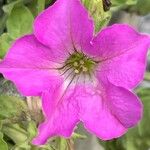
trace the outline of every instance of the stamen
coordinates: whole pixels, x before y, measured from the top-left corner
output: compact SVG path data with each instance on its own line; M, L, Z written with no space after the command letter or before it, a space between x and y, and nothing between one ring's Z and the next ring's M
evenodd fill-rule
M69 57L65 62L63 66L64 67L59 68L60 71L64 71L63 72L62 76L63 75L67 73L68 73L69 70L72 70L73 72L73 74L78 75L82 75L84 73L88 74L89 72L93 72L97 63L95 60L87 56L83 53L81 52L77 52L75 51L74 53L69 56Z
M88 70L88 68L84 66L83 65L82 70L83 72L87 72Z
M79 74L80 71L76 69L74 70L75 74Z
M78 67L78 62L74 62L73 66Z
M60 104L63 99L63 98L66 93L66 92L73 83L74 85L74 86L79 82L79 78L82 79L81 82L86 82L91 82L90 79L90 74L92 74L94 70L95 71L97 63L94 59L90 58L84 54L80 52L76 52L76 50L74 53L69 56L69 57L64 63L62 67L58 69L64 77L64 81L68 84L64 87L64 91L63 91L59 101ZM86 80L87 76L88 77L87 81ZM75 81L76 83L73 82Z
M83 65L84 63L84 61L82 60L80 60L80 64Z
M80 82L84 82L85 85L86 79L87 76L89 78L89 73L93 73L93 72L96 68L95 69L97 62L92 58L90 58L81 52L78 52L77 50L72 54L70 54L69 59L68 57L62 66L63 67L58 68L59 72L60 70L61 75L63 75L65 83L67 83L67 85L65 85L64 89L60 98L59 102L60 104L64 97L66 93L66 92L73 83L75 85L72 87L76 86L79 81L79 78L83 80ZM91 82L90 79L88 79L87 83L88 82Z

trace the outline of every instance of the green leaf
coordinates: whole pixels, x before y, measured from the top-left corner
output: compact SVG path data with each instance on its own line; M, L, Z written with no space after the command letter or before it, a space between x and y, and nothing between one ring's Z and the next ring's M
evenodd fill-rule
M8 14L11 14L12 9L16 6L20 7L18 6L22 5L22 0L15 0L17 1L12 1L12 2L8 4L3 6L3 11Z
M14 119L13 121L18 121L15 119L18 119L22 120L24 116L21 116L21 115L25 110L26 112L26 105L24 101L19 98L12 96L0 95L0 117L1 121L3 119Z
M3 139L3 133L1 132L2 126L2 122L0 120L0 150L8 150L8 148L7 144Z
M106 12L104 11L103 4L102 0L91 0L93 1L89 0L81 0L82 2L88 10L90 15L91 15L94 20L95 24L95 32L99 32L100 29L107 25L110 20L111 16L110 12Z
M5 33L1 35L0 38L0 58L3 58L4 57L12 42L12 40L7 33Z
M8 18L7 23L7 29L9 34L11 38L15 39L26 34L28 34L32 32L32 25L34 18L32 14L28 8L22 5L23 6L18 7L16 6L12 9L11 13Z
M45 0L37 0L37 4L38 14L42 11L44 10L45 6Z
M39 12L42 6L38 6L38 0L30 0L30 3L26 4L26 5L29 9L35 18L38 14L38 10ZM44 0L40 0L42 1Z
M2 121L0 121L0 131L2 128Z
M3 139L3 135L0 131L0 150L8 150L8 148L7 144Z
M9 124L7 125L3 125L2 130L2 132L10 138L17 144L19 144L25 142L27 139L27 133L24 129L19 126L19 124Z

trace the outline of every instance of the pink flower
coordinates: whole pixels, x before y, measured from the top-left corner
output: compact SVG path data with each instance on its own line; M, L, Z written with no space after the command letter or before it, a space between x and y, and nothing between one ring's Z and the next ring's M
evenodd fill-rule
M145 71L147 51L150 43L150 40L148 36L139 34L127 25L116 25L103 29L97 36L93 36L94 27L93 22L88 16L87 12L80 3L79 0L58 0L53 6L47 9L36 18L34 25L34 34L25 36L19 39L13 44L5 58L0 64L0 72L8 79L14 82L19 91L24 95L29 96L42 96L43 110L46 118L45 122L40 125L38 135L33 141L33 143L39 145L44 144L49 137L58 136L70 137L75 127L79 121L82 121L86 129L90 132L96 134L100 139L107 140L119 137L125 133L127 129L133 126L141 119L142 113L142 105L137 96L130 91L137 86L142 79Z

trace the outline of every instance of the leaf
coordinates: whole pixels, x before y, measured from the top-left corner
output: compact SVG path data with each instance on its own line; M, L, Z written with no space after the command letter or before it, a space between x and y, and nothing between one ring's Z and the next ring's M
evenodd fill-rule
M3 119L14 119L15 122L17 118L18 119L17 117L19 117L20 120L24 118L21 117L25 117L20 115L25 111L26 111L26 105L24 101L17 97L12 96L0 95L0 117L1 121Z
M12 1L12 2L8 4L3 6L3 11L8 14L11 14L12 9L16 6L18 6L18 7L22 4L22 0L15 0L17 1Z
M38 14L42 11L44 10L45 6L45 0L37 0L37 4Z
M0 131L2 128L2 122L0 120Z
M15 39L26 34L28 34L32 32L32 25L34 18L32 14L28 8L22 5L23 6L18 7L16 6L12 9L11 13L8 18L7 23L7 29L9 34L12 39Z
M4 57L12 42L12 40L7 33L5 33L1 35L0 38L0 58L3 58Z
M95 32L99 32L100 29L107 25L110 20L111 16L110 12L105 12L103 7L103 3L102 0L91 0L93 1L89 0L82 0L82 2L88 10L90 15L91 15L94 20L95 24Z
M45 9L45 4L46 6L45 1L46 0L29 0L32 2L26 5L28 6L28 7L32 13L34 17L35 17Z
M16 144L20 144L25 142L27 139L27 133L24 129L19 126L19 124L9 124L7 125L3 125L2 130L3 133L13 140Z
M38 6L38 1L41 1L39 0L30 0L30 3L26 4L26 5L29 9L35 18L38 14L38 11L41 11L38 9L41 9L41 6ZM42 1L44 0L40 0Z
M7 144L3 139L3 135L0 131L0 150L8 150L8 148Z

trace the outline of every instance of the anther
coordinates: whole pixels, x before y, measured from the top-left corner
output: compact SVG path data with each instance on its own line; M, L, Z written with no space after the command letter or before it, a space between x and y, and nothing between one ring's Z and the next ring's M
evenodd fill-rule
M79 70L75 69L74 72L77 74L79 74Z
M80 60L80 64L83 65L84 63L84 61L82 60Z
M74 61L73 66L77 67L78 66L78 62L75 62Z
M83 72L87 72L88 71L87 67L84 67L83 65L82 70Z

